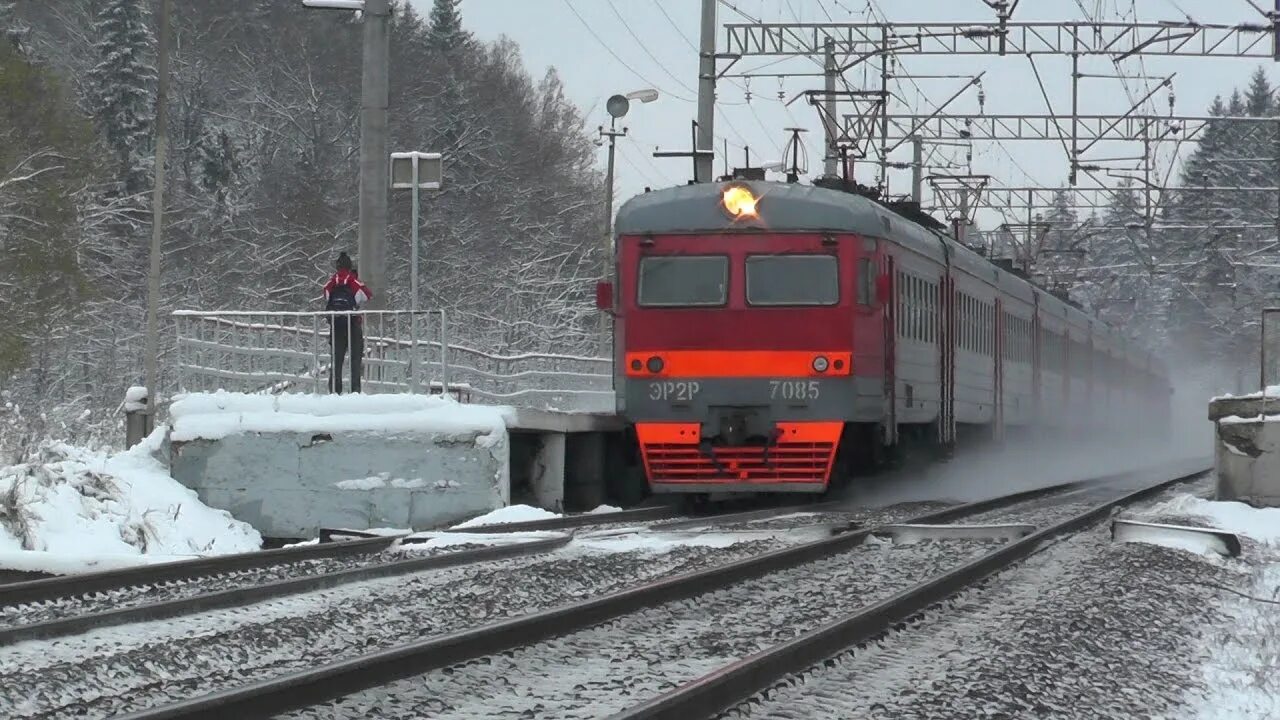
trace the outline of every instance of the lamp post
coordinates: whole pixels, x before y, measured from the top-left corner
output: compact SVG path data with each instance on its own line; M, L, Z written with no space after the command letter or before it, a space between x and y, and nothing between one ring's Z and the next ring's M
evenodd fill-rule
M611 96L606 103L606 108L610 116L610 124L607 130L602 126L598 127L599 137L608 137L608 157L607 162L605 216L605 248L603 277L607 278L613 265L613 244L612 231L613 189L615 173L615 146L617 137L626 136L628 131L626 127L616 130L616 121L628 114L631 100L638 100L644 103L654 102L659 96L658 91L651 89L642 89L623 95L619 94Z
M412 189L411 241L411 295L410 302L412 343L409 360L411 391L417 392L416 344L418 339L417 324L420 305L419 282L419 244L420 190L425 189L437 190L442 187L443 166L441 153L404 152L391 154L390 185L392 189Z
M625 116L629 110L631 100L638 100L644 103L651 103L659 97L658 91L651 89L641 89L624 95L620 94L613 95L607 100L606 108L610 116L610 124L607 130L602 126L598 126L599 138L608 138L604 234L604 251L602 273L601 278L609 279L614 264L613 217L613 199L615 171L615 151L616 139L627 134L628 130L624 126L620 131L616 127L617 120ZM601 350L606 349L610 345L611 336L609 319L602 312L600 320Z
M306 8L352 11L360 11L363 16L363 56L359 201L358 259L364 278L375 292L369 306L374 309L382 308L387 291L385 246L386 238L388 188L384 181L388 139L389 71L389 52L391 5L389 0L301 0Z

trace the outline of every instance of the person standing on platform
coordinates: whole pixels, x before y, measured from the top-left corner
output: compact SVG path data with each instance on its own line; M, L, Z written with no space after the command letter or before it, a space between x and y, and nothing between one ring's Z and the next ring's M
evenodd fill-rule
M342 394L342 368L344 359L349 347L351 356L351 391L358 394L361 390L363 339L362 317L354 313L373 297L371 290L360 281L351 259L345 252L340 252L336 262L336 271L324 285L324 297L327 311L335 314L328 316L331 327L332 359L330 391L336 394Z

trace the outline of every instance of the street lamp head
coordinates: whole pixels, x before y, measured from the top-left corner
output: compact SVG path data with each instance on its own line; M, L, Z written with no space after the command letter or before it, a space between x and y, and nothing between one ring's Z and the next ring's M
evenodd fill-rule
M638 100L644 103L649 103L657 100L659 96L659 92L654 89L642 89L628 93L625 97L629 100Z
M606 107L608 113L614 118L621 118L625 116L629 110L630 102L627 97L620 95L613 95L607 100Z
M302 0L302 4L306 7L316 9L331 9L340 10L359 11L364 9L364 0Z

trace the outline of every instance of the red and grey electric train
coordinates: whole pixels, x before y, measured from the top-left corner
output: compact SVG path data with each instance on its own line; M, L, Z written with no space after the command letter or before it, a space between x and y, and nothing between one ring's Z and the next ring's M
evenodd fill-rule
M1088 432L1134 417L1167 417L1171 390L1165 368L1155 357L1091 315L936 231L860 194L793 183L734 180L646 192L623 205L616 218L614 283L602 283L599 301L614 314L616 410L628 421L650 491L662 493L778 492L818 493L855 471L924 447L946 450L973 437L1002 438L1008 433L1037 427L1064 433Z

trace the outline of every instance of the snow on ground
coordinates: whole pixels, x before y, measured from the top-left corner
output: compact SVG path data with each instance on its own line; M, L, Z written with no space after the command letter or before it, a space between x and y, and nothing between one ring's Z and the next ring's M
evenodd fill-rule
M45 445L31 462L0 468L0 568L68 573L198 556L252 551L261 548L261 538L257 531L221 510L214 510L201 503L195 493L172 479L164 465L154 457L165 434L161 428L134 449L110 455L61 444Z
M422 478L393 478L389 472L384 472L370 477L345 480L334 483L335 487L345 490L367 490L387 488L408 489L417 489L424 488L429 485L437 489L459 488L461 484L454 480L439 479L430 482Z
M506 436L505 412L502 408L458 403L451 397L415 395L258 395L219 391L211 394L192 394L181 396L173 403L170 410L174 425L171 439L179 443L199 439L216 440L232 434L247 432L314 432L399 431L478 436L476 442L483 447L498 445Z
M817 527L804 528L725 532L653 532L645 531L620 533L616 530L594 535L589 534L576 536L570 546L570 550L604 553L616 553L637 552L655 554L664 554L683 547L707 547L721 549L743 542L778 540L790 543L806 542L830 536L830 531Z
M126 392L124 402L122 407L127 412L138 412L146 409L148 392L146 387L138 386L132 386Z
M1204 518L1211 527L1244 535L1262 544L1280 547L1280 508L1255 508L1245 503L1225 501L1211 501L1189 494L1181 494L1165 502L1152 506L1150 514L1156 516L1191 516Z
M1255 391L1255 392L1238 395L1227 393L1213 397L1212 400L1227 399L1262 399L1264 395L1263 391ZM1266 388L1265 393L1265 397L1270 398L1280 398L1280 385L1273 385Z
M1210 558L1205 560L1237 571L1241 577L1228 588L1219 588L1217 605L1221 618L1200 640L1201 649L1210 659L1203 665L1201 678L1208 691L1188 693L1185 717L1189 720L1260 720L1280 717L1280 508L1255 508L1240 502L1212 501L1185 494L1151 507L1149 515L1162 521L1170 517L1183 517L1197 520L1206 525L1243 536L1242 557L1232 561Z
M400 544L398 550L405 553L411 553L415 551L463 545L509 545L554 538L563 537L563 533L547 531L532 531L528 532L494 533L470 533L426 532L416 533L411 536L416 542ZM420 541L426 538L426 542Z
M616 512L621 512L622 508L603 504L591 510L586 514L602 514Z
M486 525L515 523L557 518L562 515L546 510L526 505L513 505L498 509L459 524L452 526L452 530Z

